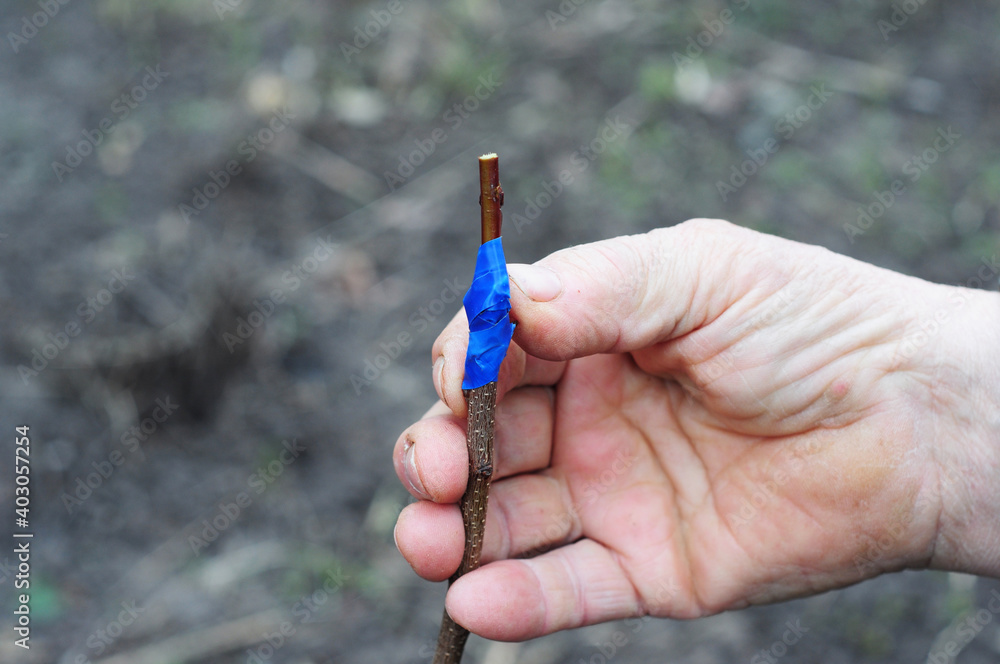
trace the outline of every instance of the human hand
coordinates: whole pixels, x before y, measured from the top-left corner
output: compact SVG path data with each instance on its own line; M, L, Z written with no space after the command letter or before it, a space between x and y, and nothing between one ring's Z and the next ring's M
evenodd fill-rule
M714 221L696 220L675 227L558 251L534 266L511 266L512 316L519 324L500 373L494 480L490 497L482 567L453 583L445 606L457 622L488 639L521 640L568 628L637 615L690 618L754 604L778 601L850 584L883 572L929 566L1000 575L1000 441L998 416L1000 295L927 283L811 247ZM464 407L461 384L468 329L461 311L435 342L433 379L441 401L399 438L393 460L401 480L420 501L403 510L396 527L397 546L419 575L431 580L447 579L460 564L464 539L458 503L467 482Z

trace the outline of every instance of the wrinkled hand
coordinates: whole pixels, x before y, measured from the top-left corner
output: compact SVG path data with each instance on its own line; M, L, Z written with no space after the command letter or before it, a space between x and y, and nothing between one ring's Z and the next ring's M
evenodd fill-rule
M511 266L512 316L519 325L501 371L494 480L489 505L482 568L457 580L448 593L446 608L456 621L488 639L517 640L636 614L689 618L753 604L782 600L849 584L893 569L934 566L1000 574L1000 540L995 533L997 496L981 496L971 504L994 505L992 516L969 507L977 484L997 485L996 402L988 401L973 369L987 362L962 335L973 335L1000 349L1000 314L983 321L982 310L1000 311L996 295L923 282L808 246L756 233L717 221L696 220L680 226L563 250L532 266ZM400 437L393 454L397 474L419 502L405 508L396 527L397 546L420 576L443 581L459 567L464 539L458 502L468 480L462 378L468 331L464 313L458 313L434 345L434 384L442 400Z

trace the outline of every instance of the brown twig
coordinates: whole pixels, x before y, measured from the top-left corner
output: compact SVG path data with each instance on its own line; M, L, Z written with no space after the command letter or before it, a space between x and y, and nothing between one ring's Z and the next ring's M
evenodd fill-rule
M466 490L461 502L461 509L466 538L462 562L459 568L449 581L449 585L464 574L479 567L484 536L489 488L493 472L494 452L494 433L497 386L495 381L477 388L463 391L467 401L467 445L469 457L469 476ZM493 153L479 158L480 184L481 225L482 244L501 236L503 193L499 180L498 156ZM433 664L459 664L469 632L453 621L445 609Z
M497 154L487 154L479 158L481 220L481 242L485 243L501 236L502 216L501 208L504 201L504 195L499 179L499 162Z

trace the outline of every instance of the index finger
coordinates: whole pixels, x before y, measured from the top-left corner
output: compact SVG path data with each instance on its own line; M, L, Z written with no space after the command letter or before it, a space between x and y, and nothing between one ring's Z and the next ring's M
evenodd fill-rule
M786 257L789 242L750 231L719 220L691 220L680 225L564 249L532 265L509 265L511 318L517 322L513 342L500 370L500 393L519 384L551 385L560 379L567 360L596 354L635 352L685 336L718 318L734 303L766 281L785 283L784 273L793 270ZM452 320L434 345L434 380L439 395L457 416L466 414L461 388L469 330L463 311Z
M457 417L465 417L467 405L462 390L462 383L465 371L464 367L469 338L469 328L464 308L458 312L439 335L432 348L433 369L432 374L433 382L439 397ZM527 354L516 342L512 342L501 365L498 380L498 401L509 391L520 386L552 386L561 378L566 362L545 360Z

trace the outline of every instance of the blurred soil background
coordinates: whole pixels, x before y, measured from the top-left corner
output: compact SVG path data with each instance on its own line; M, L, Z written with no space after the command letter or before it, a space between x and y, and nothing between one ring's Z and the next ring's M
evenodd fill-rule
M451 293L467 289L479 236L475 159L481 152L499 151L506 198L505 247L511 262L532 262L561 247L705 217L719 217L929 279L994 289L1000 237L1000 5L985 0L664 2L609 0L493 1L147 0L5 2L0 10L0 395L3 522L13 521L13 427L29 424L32 443L32 650L13 647L14 554L0 552L0 661L23 663L413 663L430 661L446 587L419 580L392 545L392 524L408 498L391 469L393 441L433 400L428 350L458 306ZM984 608L999 582L934 572L894 575L814 598L684 623L664 620L615 622L513 645L471 639L466 660L484 664L539 663L923 662L953 641L962 664L1000 659L1000 617Z

